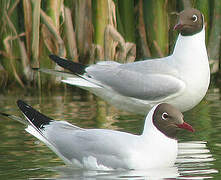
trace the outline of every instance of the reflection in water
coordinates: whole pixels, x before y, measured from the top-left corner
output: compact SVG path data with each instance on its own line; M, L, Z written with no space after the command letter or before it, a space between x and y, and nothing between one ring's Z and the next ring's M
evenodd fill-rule
M58 179L77 179L75 180L82 179L88 180L101 179L107 180L110 179L134 179L132 180L141 179L145 179L147 178L151 180L152 179L156 179L175 178L179 176L178 171L179 170L175 167L158 169L152 169L143 171L139 170L134 170L128 171L124 170L120 171L97 171L75 170L71 168L63 166L59 166L61 167L56 167L52 169L54 170L60 174L60 177L55 178Z
M74 169L70 167L66 166L60 166L51 168L49 169L56 172L60 175L55 179L83 179L87 180L100 179L144 179L153 180L166 179L203 179L212 178L211 174L219 172L217 170L210 168L213 164L214 159L209 151L206 146L206 142L200 141L194 141L188 142L179 143L179 152L176 164L174 167L168 168L163 168L143 170L134 170L128 171L124 170L112 171L100 171L84 170Z
M180 175L180 179L202 179L211 178L213 177L209 174L218 173L218 171L210 167L213 165L213 161L215 161L215 160L206 145L206 142L200 141L190 141L192 142L187 142L179 143L178 147L179 147L178 155L176 163L177 168L178 167Z

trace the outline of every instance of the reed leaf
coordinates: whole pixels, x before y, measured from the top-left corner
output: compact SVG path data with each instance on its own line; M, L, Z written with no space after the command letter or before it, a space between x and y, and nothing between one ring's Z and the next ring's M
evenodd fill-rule
M77 47L76 38L76 34L74 30L73 25L71 14L71 10L69 8L65 7L64 9L65 19L64 23L65 25L65 29L67 41L68 42L67 45L69 54L71 58L72 59L76 62L78 62L78 56Z
M14 34L14 37L9 36L9 37L4 40L4 45L5 43L6 50L9 55L10 59L9 57L11 67L13 71L14 76L18 83L23 87L24 87L24 84L19 76L19 74L17 72L15 64L15 61L13 61L13 55L11 47L9 43L8 42L15 39L18 40L19 45L21 42L19 38L18 34L15 27L9 17L7 13L8 12L5 12L4 17L6 17L6 22L7 20L8 25ZM23 33L22 35L24 35Z
M32 0L33 8L33 13L32 17L33 17L32 23L33 21L32 32L32 53L34 61L34 66L38 66L39 68L39 60L38 62L39 54L39 47L40 31L40 15L41 7L40 9L41 1L42 0Z
M63 40L60 35L51 18L48 16L47 15L43 10L40 10L40 13L42 21L47 27L48 29L53 35L56 40L56 41L58 44L58 55L62 57L65 57L66 55L66 51Z
M126 47L126 60L127 64L129 62L134 62L136 58L136 44L129 42L128 41L125 45Z
M201 11L204 16L205 23L206 25L206 44L208 43L209 33L210 28L207 27L210 25L210 4L209 0L196 0L195 3L195 8Z
M134 0L119 0L118 3L119 12L121 19L123 27L124 33L124 37L125 41L134 42L135 42L135 32L134 15Z
M14 59L11 46L9 42L10 41L17 38L18 37L14 37L8 36L4 41L5 48L7 53L9 57L9 60L10 66L12 70L12 72L15 78L20 85L20 86L24 87L24 84L18 74L16 68L15 61L13 61ZM7 70L10 72L10 71L8 68Z
M86 65L89 61L89 58L92 45L93 30L92 21L92 7L91 0L76 0L75 3L75 28L76 36L78 51L79 59L82 63L86 63Z
M44 44L47 48L50 53L54 53L57 54L58 52L58 45L56 41L56 40L53 35L49 30L45 24L42 24L41 27L41 31L42 37Z
M107 30L109 25L115 29L116 32L117 30L117 23L116 8L115 4L112 0L108 0L108 13L109 11L108 20L108 26L106 26L104 36L104 59L106 60L110 60L110 59L114 60L115 59L116 49L118 42L114 40L111 36L107 36L110 34L107 33L106 35L106 28ZM108 37L110 38L107 38ZM110 48L107 48L108 47Z
M53 51L51 53L59 54L57 55L61 57L66 57L66 51L63 39L61 37L59 32L59 28L57 27L56 26L51 17L46 14L42 9L40 12L40 14L42 22L45 26L44 28L44 32L46 32L49 36L47 37L49 37L47 41L45 41L46 45L49 49ZM53 80L52 80L55 84L59 84L61 80L61 77L57 77ZM56 70L63 70L63 68L56 64L55 67ZM47 29L45 28L46 26L47 28ZM59 48L56 48L57 47Z
M214 7L212 23L211 31L208 44L208 52L209 56L210 64L212 64L212 73L217 72L219 68L219 60L221 59L220 55L221 47L221 1L219 0L214 0Z
M103 46L102 48L99 44L95 44L93 45L93 49L94 53L93 51L94 57L92 57L96 60L93 60L96 62L104 58L104 51ZM95 58L96 56L96 59Z
M24 16L25 32L26 45L28 59L29 61L31 54L31 40L32 36L31 38L32 28L32 9L30 0L23 0L23 8Z
M144 21L143 4L143 0L139 0L138 7L138 31L140 39L140 44L141 50L140 50L143 57L150 57L151 55L150 50L147 43L146 31Z
M93 13L95 14L94 17L94 43L97 44L98 44L103 47L104 45L104 35L105 29L108 23L108 1L106 0L94 0L93 3Z
M12 3L12 5L8 11L8 15L10 18L11 15L17 7L17 6L20 1L21 0L15 0L12 2L9 1L9 3Z
M32 81L33 79L33 72L30 65L29 59L25 46L24 42L19 40L19 45L21 57L23 69L23 72L26 78L28 83Z
M7 84L8 76L8 74L4 67L0 64L0 85L3 90L4 88Z
M125 62L126 56L126 50L125 41L124 39L118 31L111 25L107 25L105 32L105 43L106 41L105 46L105 53L109 53L107 52L110 51L110 47L108 46L108 42L110 39L111 38L118 43L119 48L120 48L118 52L116 54L116 59L120 62Z
M174 31L174 27L178 22L178 13L182 10L177 9L177 5L180 4L175 0L170 0L170 3L168 3L168 10L167 8L168 16L168 20L169 36L169 43L168 52L169 50L168 54L171 54L173 52L174 48L178 35L179 32L178 31Z
M3 50L2 54L6 55L4 56L10 59L14 59L17 58L13 55L13 51L11 45L11 41L17 38L18 37L6 36L8 37L4 38L3 43L5 51L5 53Z
M52 19L53 22L55 27L56 27L57 31L59 31L60 22L59 17L60 19L60 14L63 4L63 0L49 0L47 5L48 13L47 11L48 16Z
M147 31L147 35L149 46L150 47L152 56L160 56L168 54L168 39L169 41L168 32L168 18L166 8L167 10L167 1L163 0L159 1L151 0L144 0L144 19Z

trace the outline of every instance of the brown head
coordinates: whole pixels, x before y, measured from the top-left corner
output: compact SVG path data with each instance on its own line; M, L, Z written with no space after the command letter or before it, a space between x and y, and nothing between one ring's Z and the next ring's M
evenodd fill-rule
M203 27L204 21L202 13L199 10L195 9L186 9L179 13L179 19L178 24L175 25L174 30L180 30L181 34L181 35L186 36L192 35L197 33L201 31Z
M166 103L160 103L156 108L153 114L153 123L156 128L164 134L169 137L175 139L176 137L177 132L180 128L185 129L189 131L194 132L194 130L191 125L188 124L184 122L183 118L183 114L177 109L171 105Z

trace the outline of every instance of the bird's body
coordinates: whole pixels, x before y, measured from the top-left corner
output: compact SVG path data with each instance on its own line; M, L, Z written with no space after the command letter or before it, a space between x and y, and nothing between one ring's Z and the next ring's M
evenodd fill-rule
M155 59L140 61L132 63L122 64L111 61L105 61L86 67L85 73L79 76L69 77L61 81L72 85L76 85L82 88L90 91L115 106L121 109L137 113L145 114L155 105L161 102L169 103L173 105L183 112L192 108L198 104L206 94L210 80L210 72L205 44L205 31L203 27L201 32L191 36L183 36L180 34L176 43L173 54L167 57Z
M50 142L59 152L59 156L68 164L78 168L95 169L142 169L160 167L172 167L175 161L177 154L177 140L173 139L170 139L161 133L160 135L154 131L147 134L147 139L143 136L135 135L123 132L104 129L80 129L66 123L60 122L55 122L53 126L52 122L50 127L46 127L45 131L42 131L45 137L50 140ZM162 149L164 149L164 153L162 153ZM166 153L166 159L164 158Z
M192 127L183 121L183 114L170 105L165 103L157 105L151 109L146 118L143 133L140 135L135 135L128 133L119 131L104 129L84 129L71 124L65 121L55 121L37 111L19 99L18 106L26 118L25 123L19 118L2 113L1 114L12 118L27 125L25 130L43 142L62 159L65 163L78 168L106 170L115 169L142 169L166 167L171 167L175 162L177 154L177 146L176 133L178 129L182 128L190 131L194 131Z
M188 110L194 107L202 100L206 93L209 85L210 77L210 72L206 48L205 45L205 28L203 24L203 18L201 13L198 10L192 9L183 11L180 15L180 22L181 20L183 25L179 24L175 27L181 29L181 33L179 35L173 52L171 56L156 59L152 59L130 63L122 64L112 61L103 61L94 65L86 66L51 55L50 58L58 64L66 69L70 70L73 74L61 75L66 78L62 81L69 84L78 86L91 92L104 99L111 104L119 108L124 110L142 114L146 114L154 105L163 102L169 103L173 105L183 112ZM199 23L191 18L198 16ZM60 75L59 71L53 73ZM52 73L49 71L41 70L45 72Z

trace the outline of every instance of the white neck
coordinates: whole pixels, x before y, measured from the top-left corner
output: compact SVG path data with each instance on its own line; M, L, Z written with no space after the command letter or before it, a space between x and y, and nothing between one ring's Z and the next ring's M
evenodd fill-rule
M145 120L144 129L142 135L144 136L150 132L151 131L158 131L156 127L154 126L152 118L155 110L158 105L158 104L154 106L149 112Z
M181 54L185 53L185 50L190 50L188 49L194 47L199 49L200 48L205 48L205 26L204 26L201 31L193 35L189 36L184 36L180 34L179 35L173 52L173 56L179 56L180 54L180 52L182 52ZM192 49L192 52L194 52L194 49Z
M140 143L143 145L140 149L142 155L137 162L141 162L141 164L145 164L146 168L150 163L152 167L157 166L160 164L163 166L167 165L171 166L174 164L177 154L178 149L177 151L178 146L177 144L177 140L168 137L161 132L154 126L152 118L154 112L156 108L159 104L155 105L148 114L145 121L144 128L142 135L139 137L141 138L143 143ZM147 161L144 159L152 160L154 161Z
M144 129L142 135L144 137L148 138L152 137L156 137L156 139L159 139L164 140L162 139L169 140L173 140L177 141L176 140L168 137L156 128L154 124L153 123L153 119L152 119L154 112L156 108L159 104L158 104L154 106L148 114L145 120Z

